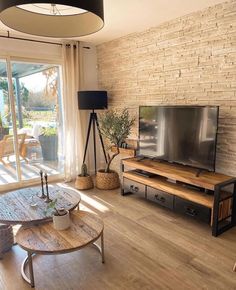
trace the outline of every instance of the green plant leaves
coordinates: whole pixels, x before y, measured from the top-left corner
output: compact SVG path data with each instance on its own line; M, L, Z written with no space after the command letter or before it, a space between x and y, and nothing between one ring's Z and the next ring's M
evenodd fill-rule
M116 110L110 110L100 115L99 122L102 135L110 141L112 145L114 145L118 147L122 144L129 135L132 127L134 123L135 119L130 117L129 110L125 109L120 112Z
M53 127L46 127L48 128L43 128L41 132L41 135L46 136L53 136L57 135L57 128Z

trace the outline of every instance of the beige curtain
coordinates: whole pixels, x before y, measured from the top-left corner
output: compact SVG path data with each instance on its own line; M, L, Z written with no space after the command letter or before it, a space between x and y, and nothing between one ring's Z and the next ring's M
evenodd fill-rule
M65 181L69 182L74 179L79 172L82 162L84 146L85 142L84 143L85 134L83 126L86 122L86 116L80 111L78 109L77 93L80 89L82 85L80 81L82 78L80 74L82 70L82 61L80 61L80 44L77 42L72 42L63 44L63 59L64 63L63 70L63 86L64 130L64 145L65 167Z

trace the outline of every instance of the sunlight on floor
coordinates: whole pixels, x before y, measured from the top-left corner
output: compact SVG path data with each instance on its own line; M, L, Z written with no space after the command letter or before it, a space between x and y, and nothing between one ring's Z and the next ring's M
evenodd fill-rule
M23 180L27 180L39 177L39 171L42 170L48 173L48 175L53 175L61 173L58 169L58 162L56 161L46 161L48 162L42 161L32 163L28 163L24 161L19 162L21 166L22 178ZM0 162L0 185L3 185L17 182L17 176L16 172L17 172L15 159L14 157L10 157L9 161L5 160L5 166L4 164Z
M55 183L59 186L63 188L70 188L70 190L80 193L81 199L80 209L85 210L92 212L96 214L89 206L90 206L96 210L104 213L110 211L110 209L112 206L112 205L95 195L89 196L82 191L76 189L72 187L71 188L71 184L67 184L59 182L60 183ZM87 203L87 207L86 205Z
M79 193L81 197L81 201L88 204L89 205L99 211L104 213L110 211L109 207L112 207L112 205L106 202L97 196L93 195L92 197L87 195L88 194L83 193L83 191L78 190L70 186L72 185L69 184L61 183L57 183L57 185L63 188L71 188L69 189ZM92 210L85 206L87 205L84 205L82 206L86 208L86 210L90 211ZM106 204L107 204L107 206L103 205Z
M106 204L110 207L113 207L114 209L114 205L112 205L112 204L105 201L99 197L95 196L96 199L101 201L102 202Z
M99 202L92 198L88 196L81 192L79 192L81 196L83 202L84 202L93 207L97 210L104 213L104 212L108 212L109 210L109 208L104 205L100 202Z

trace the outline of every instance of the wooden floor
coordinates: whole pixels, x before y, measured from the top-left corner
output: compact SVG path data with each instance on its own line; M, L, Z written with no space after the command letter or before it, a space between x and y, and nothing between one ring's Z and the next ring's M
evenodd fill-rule
M36 289L47 290L115 290L122 289L129 290L140 289L145 290L178 289L182 290L187 289L222 289L227 290L236 289L236 273L231 270L236 260L236 227L216 238L212 237L209 226L182 217L152 203L140 199L132 195L123 197L119 195L119 191L101 191L95 190L81 192L82 198L82 208L98 214L105 222L105 253L106 263L102 264L98 252L92 247L68 254L53 256L37 256L34 261L34 265ZM8 252L0 263L0 290L22 290L31 288L22 279L20 273L20 265L26 253L17 246L13 246L12 251Z

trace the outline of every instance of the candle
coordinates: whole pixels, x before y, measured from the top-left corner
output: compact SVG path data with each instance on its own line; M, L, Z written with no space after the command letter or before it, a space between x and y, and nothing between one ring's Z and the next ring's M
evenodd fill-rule
M46 202L48 203L52 201L49 197L48 184L48 177L46 172L44 175L46 187L46 196L47 194Z
M44 171L40 170L41 183L42 195L39 197L41 198L45 198L46 196L44 193L44 187L43 176L43 172Z

